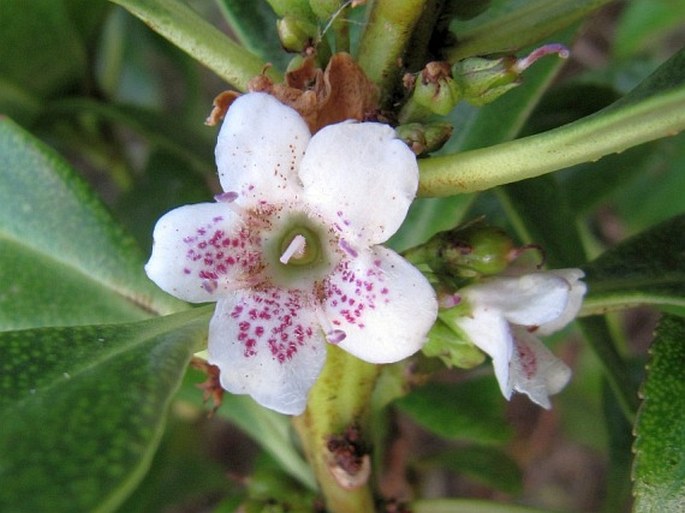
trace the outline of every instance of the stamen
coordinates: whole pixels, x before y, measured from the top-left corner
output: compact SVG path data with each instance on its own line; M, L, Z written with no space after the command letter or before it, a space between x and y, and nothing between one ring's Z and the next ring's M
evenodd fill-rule
M304 255L306 244L306 240L304 236L298 233L293 239L288 246L279 259L282 264L287 264L291 258L296 257L301 257Z
M346 333L342 330L338 329L334 329L326 333L325 335L328 342L334 345L336 345L343 341L346 337Z
M248 212L234 201L239 198L239 193L235 191L227 191L214 196L215 201L222 203L229 207L232 211L240 216L247 216Z
M545 45L534 50L527 56L517 60L512 69L514 72L519 74L528 68L535 62L545 55L556 54L562 59L566 59L570 56L570 52L568 48L561 44L556 44L554 43Z
M315 311L316 316L324 332L325 337L328 343L336 345L343 341L346 337L346 332L340 329L333 328L330 321L326 317L324 313L321 308L316 308Z

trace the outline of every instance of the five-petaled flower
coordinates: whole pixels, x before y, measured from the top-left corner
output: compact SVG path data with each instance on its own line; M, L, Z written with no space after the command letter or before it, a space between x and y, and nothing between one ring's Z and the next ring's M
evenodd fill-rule
M560 269L551 271L526 274L516 277L495 277L459 290L460 299L470 308L470 315L450 317L451 324L466 335L479 348L492 357L495 374L504 396L509 400L513 390L527 394L535 402L545 408L550 408L549 395L557 393L569 382L571 370L550 352L534 334L546 335L560 330L574 319L580 309L586 289L585 283L579 280L585 275L578 269Z
M325 127L312 136L298 113L264 93L250 93L239 98L231 105L218 136L216 160L223 193L216 196L216 202L184 206L167 213L156 223L152 256L146 266L147 275L168 293L190 302L218 302L209 328L208 361L220 368L221 385L231 393L249 394L262 405L287 414L300 414L305 408L308 391L318 377L325 360L327 342L371 363L386 363L400 360L420 350L438 311L433 289L421 273L393 251L380 246L401 226L418 186L418 168L412 151L395 137L392 127L377 123L345 122Z

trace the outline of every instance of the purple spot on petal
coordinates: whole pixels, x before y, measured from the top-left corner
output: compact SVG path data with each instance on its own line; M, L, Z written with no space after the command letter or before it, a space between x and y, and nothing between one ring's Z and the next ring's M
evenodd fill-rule
M223 202L230 203L236 200L239 196L238 192L232 191L227 191L229 192L224 192L216 195L215 194L214 199L219 202Z
M215 292L218 288L218 284L216 280L213 280L209 279L207 280L203 280L202 284L201 285L204 290L211 294Z
M354 258L358 257L358 252L347 243L344 239L340 239L339 242L339 247L349 255Z

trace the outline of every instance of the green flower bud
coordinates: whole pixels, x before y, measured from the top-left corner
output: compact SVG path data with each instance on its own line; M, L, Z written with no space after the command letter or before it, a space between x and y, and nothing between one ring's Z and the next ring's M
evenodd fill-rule
M425 264L443 278L468 278L484 275L493 275L502 272L520 253L514 246L512 239L503 230L477 222L463 227L439 233L434 236L424 245L411 249L405 253L405 257L416 265Z
M277 21L277 29L280 41L285 50L291 52L301 52L313 44L318 34L318 27L314 24L299 18L288 16Z
M314 23L317 20L311 8L308 0L267 0L272 9L279 18L288 17L293 17L302 20Z
M446 115L454 108L461 98L460 92L456 82L449 76L449 67L446 63L436 62L432 62L427 65L417 78L412 96L412 100L421 106L436 114L442 115Z
M402 140L413 150L416 155L423 155L440 149L451 136L453 128L451 124L444 122L438 122L429 124L413 123L398 126L396 129L397 136Z
M468 58L453 65L452 74L454 81L465 100L474 105L481 106L493 101L511 89L519 85L522 72L543 56L550 54L556 54L562 58L568 57L569 51L563 45L555 44L549 44L536 49L527 56L519 59L513 56L506 56L494 59L478 57Z

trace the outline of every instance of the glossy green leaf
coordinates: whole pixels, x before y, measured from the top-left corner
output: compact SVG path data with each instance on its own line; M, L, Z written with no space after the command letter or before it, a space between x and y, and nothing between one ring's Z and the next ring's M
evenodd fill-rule
M239 90L246 90L249 80L262 73L265 63L249 51L235 43L218 29L203 18L188 5L179 0L112 0L142 20L154 30L182 49ZM267 74L276 75L273 70L267 70Z
M685 301L685 223L685 215L681 215L662 223L619 244L588 264L584 268L589 289L583 308L584 313L601 313L611 310L639 304L672 305L685 306Z
M3 366L0 399L0 455L0 510L17 513L47 511L54 513L107 512L115 509L140 480L147 469L162 432L167 406L182 377L191 354L205 341L209 317L207 309L195 309L175 315L137 323L59 328L46 328L0 333L0 360Z
M504 418L504 407L507 401L502 397L494 377L487 377L454 384L430 383L411 392L394 403L399 410L407 414L422 426L434 433L447 438L468 440L488 444L504 442L509 439L512 433Z
M21 0L3 0L0 4L0 75L5 80L35 95L43 97L59 92L85 78L86 74L86 51L63 0L33 0L29 2Z
M685 370L685 320L681 317L665 316L660 323L651 350L651 358L648 368L648 375L642 391L643 401L635 428L636 438L634 446L635 458L633 471L635 500L634 513L681 513L685 508L685 381L683 377Z
M449 155L429 158L420 162L421 174L419 193L424 196L444 196L487 189L499 185L534 177L578 164L597 160L606 155L618 152L639 144L675 134L685 128L685 49L671 58L646 80L620 100L594 114L552 130L485 148Z
M498 2L479 16L466 22L454 22L450 28L457 36L459 44L447 52L448 61L452 62L469 57L517 50L545 39L559 31L579 21L592 12L611 0L508 0Z
M549 511L525 507L480 500L466 499L434 499L430 500L419 500L412 503L412 512L415 513L554 513Z
M122 231L86 185L58 155L7 119L0 119L0 281L2 288L0 295L0 329L122 321L145 318L153 312L165 313L184 308L184 304L161 292L145 275L143 269L144 258L131 238Z

